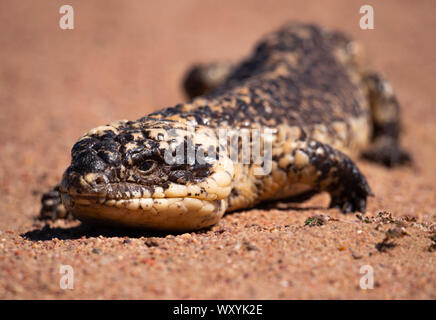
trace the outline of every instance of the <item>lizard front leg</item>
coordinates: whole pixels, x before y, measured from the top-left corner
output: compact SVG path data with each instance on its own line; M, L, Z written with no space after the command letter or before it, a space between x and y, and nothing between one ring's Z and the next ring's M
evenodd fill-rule
M51 190L43 194L41 198L41 206L40 213L38 217L39 220L47 220L68 219L73 219L72 214L66 210L63 204L61 199L61 195L59 189L59 184Z
M329 193L331 197L330 207L338 208L345 213L356 211L365 212L366 208L367 196L373 195L365 178L356 165L348 156L330 146L311 139L284 142L282 154L277 161L277 169L284 170L287 174L289 184L305 184L313 190L320 192L325 191Z

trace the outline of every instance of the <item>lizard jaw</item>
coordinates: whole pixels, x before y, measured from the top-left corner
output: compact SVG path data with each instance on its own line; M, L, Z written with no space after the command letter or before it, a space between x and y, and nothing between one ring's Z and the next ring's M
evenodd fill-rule
M224 214L226 207L226 201L222 199L220 200L205 200L188 197L180 198L153 198L109 199L102 197L73 196L63 192L61 196L66 209L72 213L78 219L87 223L93 224L143 229L149 229L167 231L179 231L196 230L208 227L218 222Z

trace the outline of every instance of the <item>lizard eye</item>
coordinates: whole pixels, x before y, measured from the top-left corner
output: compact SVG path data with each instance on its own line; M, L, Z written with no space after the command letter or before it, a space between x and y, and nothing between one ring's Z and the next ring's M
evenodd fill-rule
M143 173L147 173L151 171L151 170L155 168L156 162L152 160L146 160L139 165L138 169Z

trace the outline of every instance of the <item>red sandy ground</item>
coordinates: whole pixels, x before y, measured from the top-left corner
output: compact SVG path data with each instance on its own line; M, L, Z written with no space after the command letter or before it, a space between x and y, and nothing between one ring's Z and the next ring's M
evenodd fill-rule
M58 26L60 1L16 1L8 0L0 3L0 240L0 298L61 298L180 298L184 299L209 298L317 298L436 299L436 276L434 244L436 209L435 185L436 177L436 118L434 110L436 63L434 1L246 1L68 1L75 8L75 30L63 32ZM226 60L235 61L246 55L260 36L278 27L286 20L311 21L346 31L366 45L370 66L383 72L392 82L402 106L405 125L404 144L416 158L414 167L390 170L359 160L359 165L377 196L369 200L368 223L326 208L328 196L321 195L302 205L307 210L287 209L252 210L227 215L212 230L180 235L154 235L120 231L93 231L77 222L59 222L48 224L33 221L39 210L41 194L58 182L69 161L69 151L76 139L90 128L119 118L136 119L151 111L183 101L180 80L187 67L198 61ZM365 31L359 29L359 6L372 3L375 10L375 30ZM63 263L74 267L74 290L61 290L59 268ZM362 290L359 285L361 265L371 265L374 271L374 290ZM389 241L396 246L377 249L376 245L382 242L388 230L402 227L407 234ZM317 213L333 218L322 226L305 226L305 220ZM393 220L374 218L382 210L390 211Z

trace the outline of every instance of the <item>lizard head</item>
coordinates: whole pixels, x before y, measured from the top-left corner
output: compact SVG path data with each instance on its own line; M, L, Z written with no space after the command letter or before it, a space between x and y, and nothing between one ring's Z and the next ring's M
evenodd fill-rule
M64 173L60 189L63 202L67 210L72 212L74 216L86 222L111 225L156 229L179 230L200 229L214 224L221 218L226 208L225 198L230 194L234 170L231 160L227 157L210 151L217 149L216 145L207 132L200 134L198 130L188 131L185 124L175 121L144 118L139 121L119 121L92 129L80 138L71 150L72 162Z

